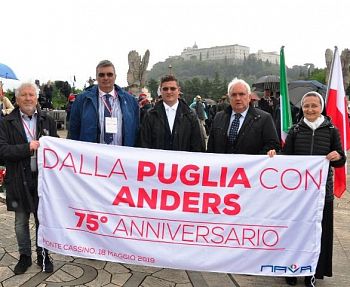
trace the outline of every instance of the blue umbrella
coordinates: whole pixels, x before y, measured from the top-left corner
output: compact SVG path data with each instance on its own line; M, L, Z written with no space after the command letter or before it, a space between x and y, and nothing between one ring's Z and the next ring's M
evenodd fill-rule
M15 74L11 68L4 64L1 64L0 62L0 78L11 79L18 80L17 76Z

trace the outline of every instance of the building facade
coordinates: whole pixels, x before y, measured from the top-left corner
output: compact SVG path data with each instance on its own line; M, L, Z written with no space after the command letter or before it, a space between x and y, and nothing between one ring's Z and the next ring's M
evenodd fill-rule
M189 47L184 49L180 56L182 58L186 61L191 60L209 61L212 60L226 60L233 63L240 62L247 58L250 54L250 48L246 46L238 45L239 44L232 45L218 46L207 48L198 48L196 42L193 47ZM274 64L279 64L279 55L274 52L264 52L260 49L257 54L253 54L258 60L267 61Z
M251 54L254 55L257 60L262 60L264 62L268 61L269 62L273 64L279 64L280 60L280 59L279 55L275 52L263 52L262 50L258 50L258 52L256 53Z

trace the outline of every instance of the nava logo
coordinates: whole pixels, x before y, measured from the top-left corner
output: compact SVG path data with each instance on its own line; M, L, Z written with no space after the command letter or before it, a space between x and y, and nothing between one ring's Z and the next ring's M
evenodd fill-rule
M310 273L312 272L312 268L311 265L299 266L296 264L291 264L290 266L270 265L261 265L261 272L265 271L273 273L290 273L297 274L306 273Z

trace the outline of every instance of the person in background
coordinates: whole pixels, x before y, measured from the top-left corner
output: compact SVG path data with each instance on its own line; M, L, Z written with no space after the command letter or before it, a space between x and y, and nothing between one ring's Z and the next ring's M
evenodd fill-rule
M251 105L255 108L259 107L258 106L258 104L260 99L256 92L251 92L251 98L250 105Z
M208 152L217 153L252 154L265 154L272 149L279 150L280 144L276 130L271 115L259 109L250 106L251 96L251 90L249 85L243 80L235 78L228 84L228 94L230 105L224 110L216 114L210 133L208 143Z
M229 105L229 103L227 101L227 95L225 95L221 97L218 101L217 105L216 112L219 112L225 110Z
M161 99L157 101L154 107L148 111L143 120L140 131L140 146L146 148L169 150L188 151L199 152L205 149L204 141L202 139L198 120L195 114L183 100L179 98L180 96L180 88L177 80L172 74L162 77L160 87L161 95Z
M258 103L258 107L262 110L268 112L272 117L274 114L277 103L277 101L275 97L273 97L273 92L269 89L265 89L264 91L264 95L260 100Z
M138 135L139 123L139 107L135 98L123 89L115 84L116 76L116 72L113 63L108 60L104 60L97 64L96 71L97 85L90 86L77 96L71 109L69 133L71 139L87 142L100 143L113 145L134 146Z
M318 93L314 91L305 94L301 101L301 106L302 118L297 124L291 127L287 136L282 153L288 155L324 155L329 161L330 166L327 178L326 186L325 201L323 212L322 224L321 247L320 255L317 265L315 276L308 276L304 278L305 286L311 287L316 285L315 279L322 279L326 276L331 277L332 273L333 234L333 203L334 199L333 190L333 172L332 167L336 168L344 165L346 161L346 157L343 150L338 130L332 123L329 117L322 115L324 111L325 106L323 97ZM286 284L293 286L297 285L297 277L286 277ZM272 149L268 154L273 157L277 152Z
M46 100L45 107L46 108L52 110L53 106L52 107L53 90L53 86L50 80L49 80L45 86L44 85L43 92Z
M15 232L20 256L19 260L14 269L16 275L25 273L32 263L31 239L29 225L30 213L34 214L36 230L36 243L37 265L41 267L43 272L49 273L53 272L53 264L46 249L39 247L37 243L37 234L39 226L39 222L37 213L38 203L38 182L37 151L40 144L38 139L42 136L51 136L58 137L55 122L51 117L41 112L38 103L37 87L31 83L22 83L15 93L17 107L6 117L0 123L0 157L5 161L6 173L4 181L6 189L6 199L7 211L15 211Z
M9 114L13 111L14 107L9 99L6 97L2 87L2 84L0 84L0 102L1 118L2 118Z
M152 107L152 105L148 98L146 94L142 93L139 95L138 102L140 110L140 123L142 124L144 116L146 115L147 111L151 109Z
M200 95L197 95L193 100L193 101L190 106L191 109L193 110L197 117L200 125L201 134L204 141L205 140L206 141L208 137L206 131L205 124L205 120L208 118L205 109L205 105L202 101L202 99Z
M70 138L69 131L70 115L72 106L75 100L76 96L75 94L71 93L70 94L68 97L68 100L66 108L66 128L68 131L67 139L68 138Z

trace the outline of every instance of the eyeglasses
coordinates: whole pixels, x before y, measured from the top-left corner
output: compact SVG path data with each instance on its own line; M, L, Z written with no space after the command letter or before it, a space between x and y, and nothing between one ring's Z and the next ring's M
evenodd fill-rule
M114 74L110 72L108 73L98 73L98 77L102 78L106 76L109 77L113 77L114 75Z
M177 87L162 87L162 91L166 92L170 89L172 91L178 90L177 89Z

